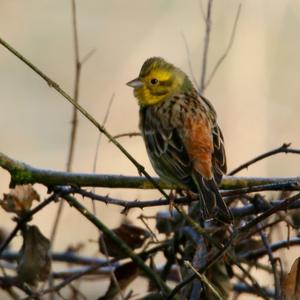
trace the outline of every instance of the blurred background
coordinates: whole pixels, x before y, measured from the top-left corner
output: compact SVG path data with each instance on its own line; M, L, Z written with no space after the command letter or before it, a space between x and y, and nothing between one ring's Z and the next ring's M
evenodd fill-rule
M294 148L300 148L299 132L300 90L299 78L300 68L300 2L293 0L244 0L242 4L242 9L233 45L227 57L205 93L217 110L219 122L225 137L229 170L257 155L280 145L284 142L291 142ZM77 19L81 59L94 48L94 53L83 66L80 87L79 101L99 122L103 121L110 98L115 95L106 126L111 135L138 131L138 106L130 88L125 83L136 77L144 60L152 56L163 57L200 81L201 64L205 24L199 0L109 1L90 0L77 2ZM32 71L4 48L0 46L0 151L12 157L36 167L60 170L65 170L70 137L72 106ZM73 93L75 67L72 22L71 1L44 0L10 1L0 0L0 36L14 47L69 93ZM66 204L54 244L54 250L63 250L84 241L87 245L83 253L96 254L98 231ZM223 1L217 0L213 2L211 37L208 61L208 75L227 47L238 7L239 1L231 0ZM92 172L98 132L87 120L80 116L75 152L75 158L72 170L80 172ZM240 174L250 176L299 176L300 156L279 155L260 162ZM136 169L117 148L103 137L101 141L96 172L114 174L137 175ZM119 140L122 144L150 173L154 174L147 157L142 139L136 137ZM154 191L97 189L98 193L124 199L154 199L160 195ZM45 236L49 237L58 205L52 204L37 215L32 223L37 224ZM97 204L97 215L110 227L118 226L122 217L119 208ZM12 216L0 210L0 226L8 231L13 228ZM8 192L9 174L0 169L0 194ZM141 210L131 210L127 218L136 223ZM15 238L11 246L16 249L20 246L20 239ZM46 188L35 186L42 196L46 196ZM93 289L91 297L99 296L101 290ZM156 210L148 209L143 211L147 215L154 214ZM189 55L186 50L183 34L188 45ZM296 255L286 262L289 267ZM91 208L91 203L84 199L84 204ZM189 66L188 59L192 62L192 72ZM202 5L206 8L206 0Z

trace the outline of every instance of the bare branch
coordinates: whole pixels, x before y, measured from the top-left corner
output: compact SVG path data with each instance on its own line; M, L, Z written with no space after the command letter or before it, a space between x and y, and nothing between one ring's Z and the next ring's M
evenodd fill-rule
M300 149L293 149L289 148L291 144L289 143L284 143L279 147L267 152L260 155L248 161L235 169L228 173L228 175L234 175L243 169L247 168L251 165L265 158L281 153L289 153L300 154Z
M101 141L101 135L102 137L101 131L98 135L96 146L95 154L94 158L93 167L93 173L97 172L96 171L97 163L98 154ZM114 93L113 93L109 101L105 115L102 123L101 126L105 126L110 112L115 95Z
M181 32L182 38L184 42L187 58L189 68L190 72L190 73L192 77L193 82L197 89L199 90L199 86L197 82L196 77L195 77L192 65L190 52L188 44L185 36L183 32L182 34Z
M168 293L169 289L165 283L160 278L151 268L147 266L143 260L136 254L132 251L128 245L109 229L97 218L92 214L73 197L66 195L64 198L70 205L76 209L86 218L92 223L108 237L117 246L129 257L136 263L138 267L146 273L148 277L159 290L164 294Z
M279 250L283 248L288 248L294 246L299 246L300 244L300 237L294 237L287 240L279 241L274 243L270 245L270 248L273 252ZM267 255L267 249L264 247L263 247L256 250L248 250L250 251L244 253L239 256L240 259L249 261L254 260L256 260L266 255Z
M204 89L206 89L208 87L215 75L221 65L222 64L229 53L232 47L235 37L236 31L241 10L241 4L239 4L235 19L231 34L228 45L223 54L218 60L213 68L213 69L206 82L205 81Z
M211 12L212 8L213 0L208 0L206 17L205 22L206 27L205 29L205 33L203 49L202 63L202 67L200 83L200 93L203 94L205 89L206 73L208 61L208 52L210 39L211 23Z
M9 172L11 176L11 187L15 186L16 184L39 183L49 187L53 186L66 185L85 187L85 186L94 187L124 188L147 189L154 189L158 187L161 189L171 189L180 188L165 182L158 178L151 178L151 182L145 177L100 174L78 173L72 173L57 171L41 169L36 168L22 162L15 160L0 152L0 167L1 167ZM275 184L274 188L276 191L276 184L279 184L278 189L282 189L281 183L286 190L286 185L290 185L290 190L294 190L293 185L297 187L299 178L297 177L272 177L268 178L256 177L240 177L224 176L221 183L220 188L226 190L244 188L264 185Z
M73 98L75 102L78 102L79 92L80 81L81 69L81 64L79 56L79 45L78 36L77 23L76 8L76 4L75 0L72 0L72 17L73 33L74 41L75 63L75 74L74 89L74 93ZM70 138L70 142L68 156L66 171L71 171L72 163L74 155L74 151L77 132L78 120L78 112L75 106L73 108L72 125Z
M124 137L131 137L129 138L134 137L141 137L141 133L139 132L128 132L130 133L126 133L115 135L114 138L116 139Z
M33 209L28 212L23 216L19 219L16 219L17 224L13 230L8 237L4 240L0 246L0 256L5 249L11 241L16 235L17 233L25 223L31 220L32 216L38 212L53 201L57 199L59 196L60 195L55 193L53 194Z
M6 42L0 37L0 44L2 45L22 61L30 68L40 76L47 82L50 87L52 87L66 99L74 106L101 132L121 151L136 168L139 174L143 174L154 187L164 196L168 199L168 196L158 184L152 178L141 164L140 165L133 156L115 139L113 137L104 127L99 124L95 118L84 109L84 108L62 89L61 89L59 85L51 79L40 70L27 59Z
M273 254L272 250L268 241L268 239L265 233L261 228L261 224L257 224L256 228L260 230L259 231L262 241L264 245L269 258L269 260L271 264L273 272L275 289L275 299L278 300L282 299L281 296L280 279L279 275L277 271L276 261Z

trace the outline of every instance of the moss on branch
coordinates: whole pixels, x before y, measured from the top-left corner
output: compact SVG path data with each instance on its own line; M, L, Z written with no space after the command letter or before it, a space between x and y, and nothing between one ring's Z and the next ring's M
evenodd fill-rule
M0 167L1 167L9 172L11 176L11 182L10 184L12 187L18 184L30 184L39 183L49 187L60 185L70 185L84 187L95 187L118 188L147 189L156 189L147 178L139 176L110 175L106 174L73 173L36 168L24 163L11 158L0 152ZM269 184L288 183L295 185L295 189L298 189L298 177L274 177L270 178L252 177L242 177L224 176L220 188L227 190L257 186ZM177 188L164 182L158 178L152 178L162 189L166 189Z

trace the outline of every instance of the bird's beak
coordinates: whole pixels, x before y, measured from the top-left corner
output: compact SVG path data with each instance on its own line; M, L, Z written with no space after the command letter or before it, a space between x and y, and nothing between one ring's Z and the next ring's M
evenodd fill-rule
M145 84L138 78L136 78L132 80L127 83L126 84L131 87L134 88L139 88L143 86Z

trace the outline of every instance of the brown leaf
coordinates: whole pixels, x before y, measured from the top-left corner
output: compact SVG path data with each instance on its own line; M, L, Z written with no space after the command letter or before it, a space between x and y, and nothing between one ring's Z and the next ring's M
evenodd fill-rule
M40 197L39 195L32 186L33 185L27 184L29 185L18 185L7 194L4 194L4 198L0 202L1 207L8 212L12 212L18 214L16 215L21 215L30 210L30 209L34 200L40 201Z
M283 277L282 288L285 300L300 300L300 257L294 261L294 262L289 273Z
M245 252L252 251L259 249L262 247L263 247L263 243L260 239L252 238L248 238L250 239L245 239L236 243L235 248L235 250L237 254L241 254Z
M133 250L140 247L144 244L145 240L150 237L150 233L146 230L140 227L132 225L126 224L122 224L121 226L112 230L115 234L129 246ZM100 252L106 255L120 258L125 257L124 252L111 241L105 234L101 234L99 240L99 246Z
M5 229L1 228L0 229L0 245L4 242L8 235Z
M300 209L296 209L289 212L289 213L292 219L294 227L297 229L300 229Z
M23 240L23 244L20 253L18 261L18 266L17 270L19 279L23 282L26 282L33 285L38 281L42 281L48 278L49 273L50 269L50 255L49 257L50 242L47 238L43 236L38 227L34 226L28 226L22 230Z
M138 275L138 269L137 265L133 262L130 262L118 267L117 267L115 271L114 272L115 277L118 283L117 286L113 278L111 279L109 287L105 295L97 299L100 300L109 300L113 299L119 294L120 290L124 290Z

